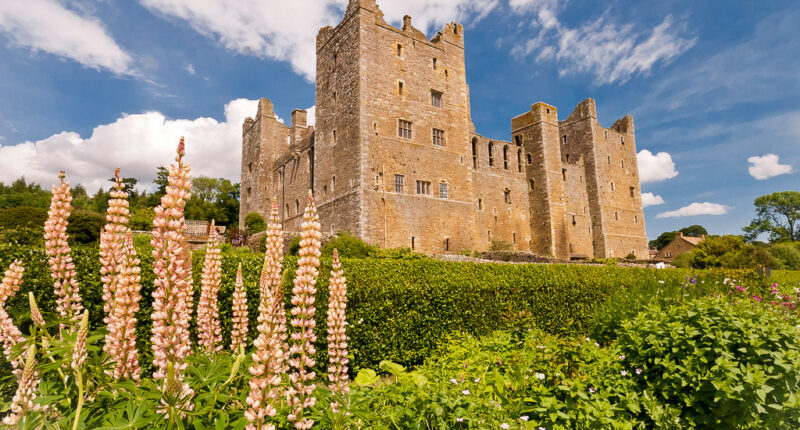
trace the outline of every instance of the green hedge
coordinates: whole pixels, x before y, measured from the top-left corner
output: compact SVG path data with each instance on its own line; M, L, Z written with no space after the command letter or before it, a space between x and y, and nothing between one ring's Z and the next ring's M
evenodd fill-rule
M665 270L566 265L525 265L446 262L428 259L403 260L381 259L344 259L343 265L348 284L348 332L354 368L374 367L383 359L407 365L419 364L433 352L448 333L457 332L482 335L498 329L517 326L520 320L531 321L549 333L564 335L585 335L595 311L613 294L632 286L677 286L685 283L692 272L685 270ZM30 322L26 291L34 291L40 307L54 319L55 303L45 252L39 248L0 245L0 270L5 270L14 259L22 259L26 268L23 289L6 305L10 313L25 332ZM232 315L231 299L237 265L241 260L249 302L251 338L255 335L259 275L262 262L262 255L247 252L227 251L223 253L223 272L219 300L224 342L229 342ZM102 325L102 307L98 255L97 247L77 247L73 250L84 304L90 309L93 328ZM149 362L150 319L153 285L152 259L146 247L142 247L142 298L137 340L145 362ZM325 322L330 261L323 259L318 286L317 307L319 351L317 363L325 363ZM283 281L288 309L296 259L292 257L286 259ZM194 252L195 297L199 299L200 278L204 252ZM722 272L705 272L703 276L719 281L724 277Z

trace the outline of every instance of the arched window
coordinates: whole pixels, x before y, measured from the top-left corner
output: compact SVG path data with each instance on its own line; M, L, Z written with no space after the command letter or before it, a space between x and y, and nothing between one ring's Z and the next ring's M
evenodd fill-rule
M295 202L296 210L296 214L299 214L300 213L300 209L299 200L296 200Z
M522 150L520 149L519 148L517 152L518 164L518 172L521 173L522 173L523 169L523 161Z
M290 209L289 204L286 204L285 211L285 217L288 218L289 216L289 211Z
M503 153L504 169L508 170L509 169L508 164L508 147L507 145L503 147Z
M472 143L472 155L473 169L477 169L478 167L478 140L477 138L473 138Z
M493 142L489 142L488 146L489 162L489 166L494 166L494 157L493 152L494 146Z

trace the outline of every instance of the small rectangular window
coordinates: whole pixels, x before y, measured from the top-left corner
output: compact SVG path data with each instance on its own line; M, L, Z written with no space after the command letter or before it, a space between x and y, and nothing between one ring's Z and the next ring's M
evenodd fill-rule
M414 250L415 248L416 243L415 242L415 237L412 236L411 239L411 249Z
M449 189L448 184L444 183L440 183L439 192L439 197L442 199L448 199L449 193Z
M567 171L566 169L562 169L562 177L563 181L566 181L567 179Z
M516 233L514 232L512 232L512 243L515 244L516 244Z
M610 184L612 193L614 190L615 192L615 187L614 182L611 182Z
M403 96L404 94L404 84L401 80L399 83L398 81L398 95Z
M504 202L507 204L511 204L511 194L510 190L505 190L504 193Z
M432 139L433 145L438 146L445 146L445 132L442 130L434 128L433 130L432 128Z
M412 137L412 122L400 119L398 127L398 137L402 138L411 139Z
M337 97L338 97L336 92L334 92L333 95L332 99L333 101L333 107L335 110L337 103Z
M430 187L431 183L428 181L423 181L417 180L416 183L416 190L417 194L424 195L429 195L430 193Z
M336 178L334 174L331 179L331 192L334 192L336 183Z
M629 191L630 195L631 198L635 197L635 187L629 187Z
M404 179L404 175L395 175L395 192L398 193L403 193L404 191L404 186L405 182Z
M615 220L619 220L619 216L618 212L616 212L614 213L615 219Z
M333 130L332 135L334 145L335 144L337 143L336 134L336 130Z
M435 70L437 70L438 66L438 63L437 58L433 58L432 61L432 68Z
M621 135L620 140L622 145L624 145L625 144L624 139L623 135L622 137Z
M565 143L566 145L567 141L567 135L563 135L563 143Z
M396 48L396 52L398 57L401 57L403 53L403 48L401 44L397 44Z
M442 106L442 93L437 91L432 90L431 93L431 98L432 106L439 108Z
M482 199L478 199L478 209L481 210L483 209L482 203Z
M514 138L515 143L517 146L521 146L522 145L521 140L521 136L519 135L515 135Z
M252 172L253 167L253 163L251 162L248 163L248 168L249 172Z

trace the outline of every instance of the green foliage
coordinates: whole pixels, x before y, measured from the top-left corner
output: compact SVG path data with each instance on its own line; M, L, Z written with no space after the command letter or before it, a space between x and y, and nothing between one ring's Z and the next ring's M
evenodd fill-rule
M255 212L250 212L252 213L247 214L244 221L246 230L248 234L253 234L265 231L267 227L267 225L263 217L259 214Z
M637 258L635 254L634 253L630 253L624 258L627 260L635 260Z
M322 255L328 257L332 256L333 250L337 249L341 258L367 258L376 248L351 234L346 232L338 232L336 235L324 244L321 250Z
M753 255L754 247L746 243L740 236L728 235L722 236L709 236L704 240L693 250L689 254L689 263L691 267L699 269L713 268L717 267L738 268L755 267L757 264Z
M491 242L490 251L508 251L512 250L512 244L502 240L492 240Z
M800 251L796 243L779 243L773 245L768 248L768 251L774 258L780 262L780 267L785 269L794 270L800 270Z
M217 225L238 225L239 209L239 184L234 184L229 180L222 178L212 178L200 176L192 178L192 196L187 202L185 210L187 219L212 221L216 219Z
M655 239L649 242L649 247L660 250L672 241L676 237L679 232L684 234L685 236L694 237L698 237L702 235L708 235L708 231L701 225L690 225L692 226L684 227L677 231L664 232Z
M105 224L105 216L99 213L85 210L77 210L72 213L68 219L67 232L71 240L75 243L84 244L93 243L99 241L100 232Z
M288 255L291 256L297 256L300 249L300 242L301 238L299 236L295 236L290 239L290 240L288 244Z
M684 253L679 255L674 259L672 263L675 267L687 269L691 267L691 257L692 257L691 253Z
M785 240L794 241L800 240L800 191L784 191L761 196L755 199L756 215L751 224L743 229L749 242L754 241L762 233L768 234L771 241Z
M407 247L383 249L383 248L374 247L370 250L369 257L376 259L399 259L416 260L429 258L427 255L415 252Z
M661 401L680 411L679 418L683 428L797 428L800 406L797 398L800 379L800 347L794 323L749 300L737 303L716 299L700 299L662 310L658 307L652 307L624 325L619 341L619 347L631 367L642 368L646 377L637 379L639 390L656 394Z
M20 207L35 207L46 210L49 206L51 195L49 191L44 190L37 184L27 182L23 176L7 186L0 182L0 208L4 209ZM54 181L56 180L54 175Z
M47 210L39 207L16 207L7 209L0 209L0 229L32 228L42 230L47 217Z
M154 210L150 207L140 207L133 210L129 218L129 227L135 231L149 231L153 229L153 220L155 216Z

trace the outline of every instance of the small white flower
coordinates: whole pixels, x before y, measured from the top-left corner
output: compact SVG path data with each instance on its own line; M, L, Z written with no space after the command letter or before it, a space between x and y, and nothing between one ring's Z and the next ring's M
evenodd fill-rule
M618 358L621 360L625 360L626 356L625 358L625 355L620 355Z
M594 394L596 391L597 390L593 387L589 387L589 390L588 391L592 394Z
M660 280L658 281L660 284L664 284L666 282L664 280Z
M585 338L586 341L589 342L591 341L589 337Z
M477 377L474 381L475 383L479 383L481 379L480 376L478 379Z
M462 417L458 417L457 419L456 417L456 422L463 422L464 420L464 418Z
M627 372L626 370L622 370L621 373L622 376L627 376Z
M537 372L536 374L535 372L535 377L540 380L544 380L545 379L545 375L542 373Z
M468 390L464 390L463 389L462 394L467 395L471 394L469 393L471 392L467 389Z
M458 381L455 379L450 379L449 381L456 385L458 384Z
M526 415L522 415L524 416L520 416L520 420L524 421L528 421L529 419L530 418Z
M635 371L637 375L640 375L642 373L642 369L640 368L636 368L636 370Z
M364 322L363 317L361 320L360 318L358 322L356 323L361 324Z
M595 346L599 347L600 346L599 343L595 342Z
M544 349L545 347L546 346L538 345L535 347L539 349Z
M538 430L546 430L546 428L544 427L538 427Z
M505 423L504 423L499 426L503 429L508 429L510 428L509 424Z

